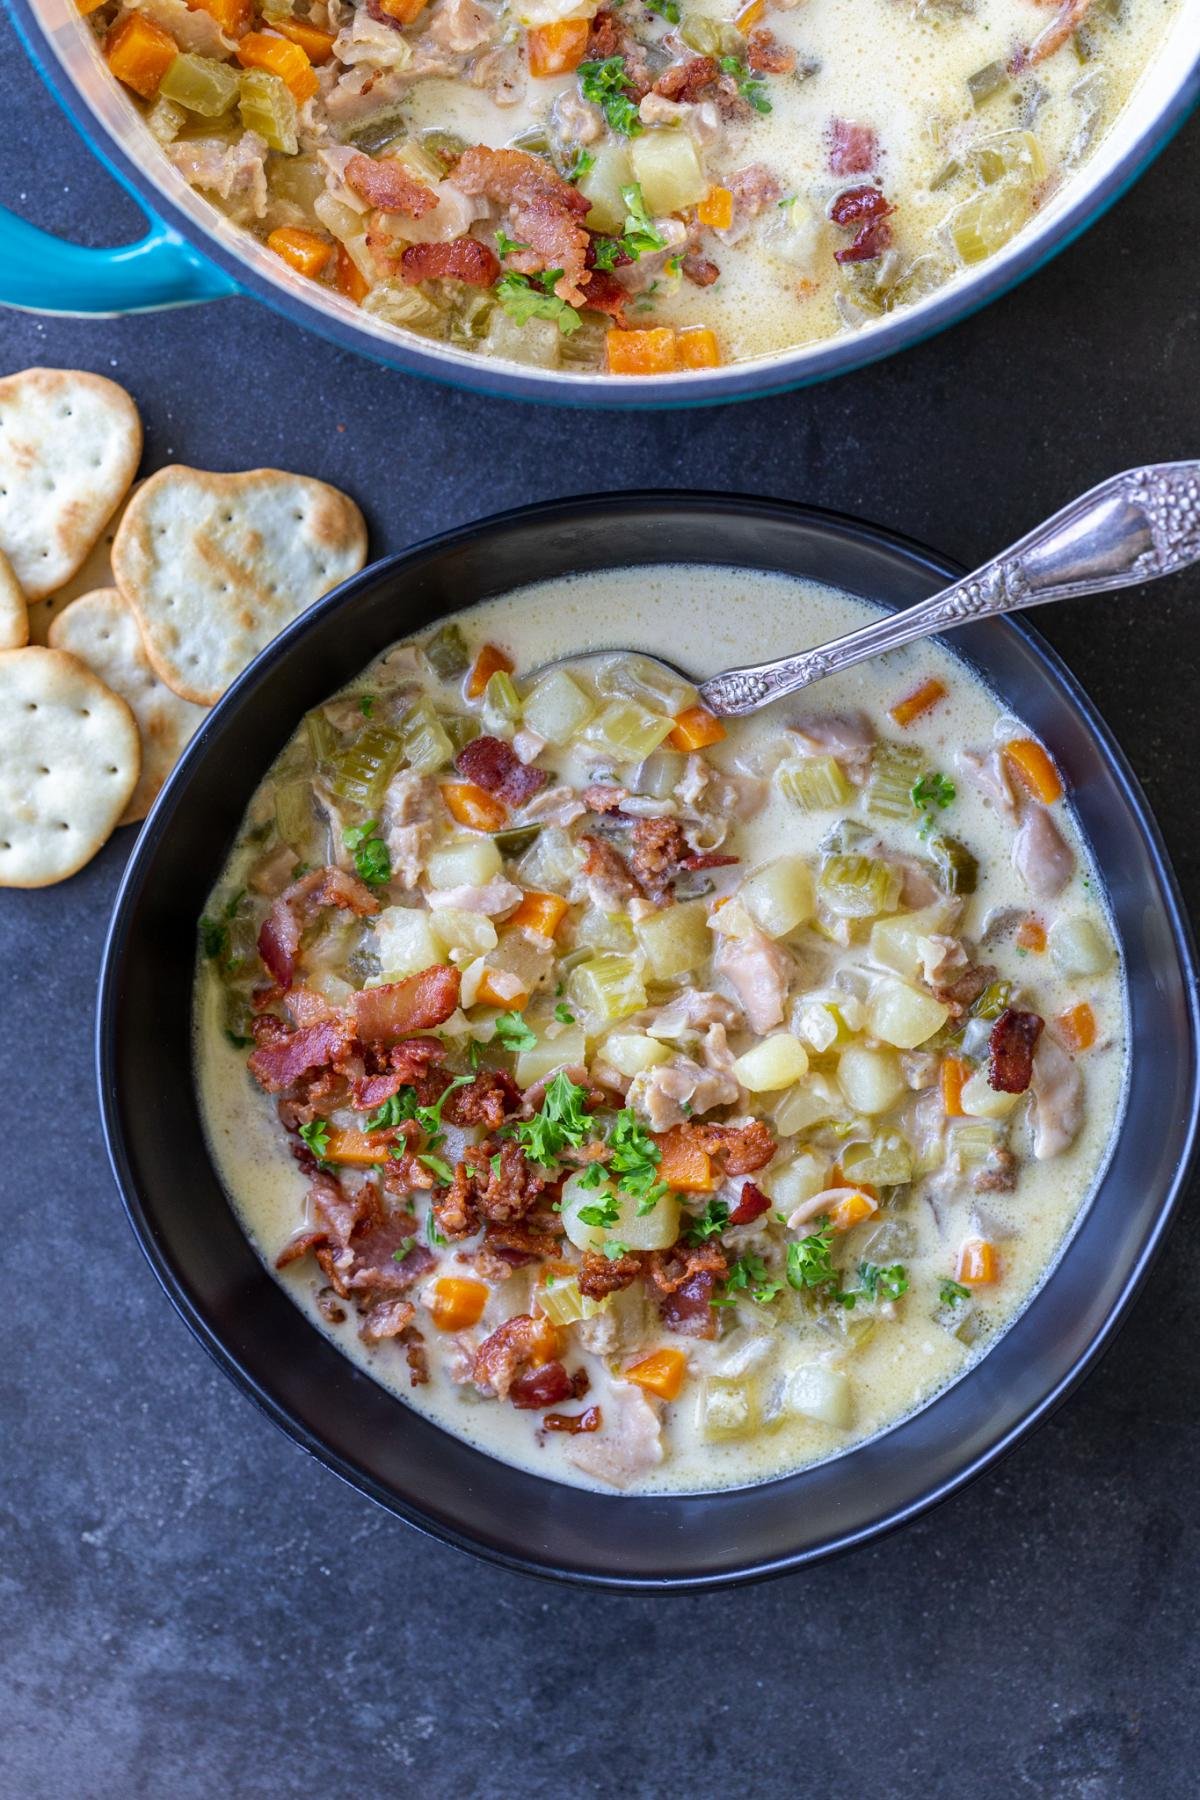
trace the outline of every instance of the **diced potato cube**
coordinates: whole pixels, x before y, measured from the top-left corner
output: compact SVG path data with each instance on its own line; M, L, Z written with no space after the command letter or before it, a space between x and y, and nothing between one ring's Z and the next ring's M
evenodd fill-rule
M852 1421L852 1388L847 1374L819 1363L798 1364L792 1371L787 1381L787 1405L792 1412L838 1429L846 1429Z
M434 889L447 889L459 886L484 886L504 872L501 853L490 838L480 837L473 840L447 844L431 853L426 864L431 885Z
M575 942L577 946L628 953L635 949L634 926L625 914L617 912L609 913L598 907L589 906L581 916L575 930Z
M930 995L897 979L888 978L875 984L867 1001L867 1023L872 1034L897 1048L912 1049L923 1043L937 1032L950 1016L949 1009Z
M460 950L473 956L483 954L496 947L498 940L496 929L490 918L484 915L450 907L438 907L435 916L436 934L449 951Z
M374 924L375 943L381 966L380 975L368 981L367 986L383 985L420 971L444 960L445 950L439 936L434 935L432 914L421 908L387 907L377 915Z
M808 1054L797 1038L786 1032L777 1032L763 1039L735 1060L732 1071L736 1080L751 1093L773 1092L788 1087L804 1079L808 1070Z
M798 1155L782 1165L756 1177L757 1184L773 1201L777 1210L788 1215L826 1188L826 1161L809 1151L801 1151Z
M602 1251L607 1242L620 1242L631 1250L644 1251L669 1248L678 1237L681 1211L678 1199L672 1192L662 1195L648 1212L638 1215L640 1201L634 1196L620 1192L607 1183L594 1187L582 1187L580 1174L570 1176L563 1189L561 1217L564 1230L570 1242L582 1250ZM596 1218L606 1219L608 1223L596 1224Z
M592 204L585 222L590 230L607 233L622 233L627 209L621 191L633 178L628 148L624 143L608 142L595 151L592 165L579 180L578 189Z
M676 904L649 915L635 924L634 929L652 978L665 981L694 970L707 960L712 951L712 940L709 932L707 905L700 899Z
M948 909L942 904L935 904L917 911L902 913L880 919L872 926L869 941L869 953L872 961L892 969L906 979L914 980L920 975L923 964L923 943L929 936L943 931L948 920Z
M968 1079L961 1090L960 1101L964 1114L970 1117L986 1119L999 1119L1008 1116L1020 1102L1023 1095L999 1091L990 1087L985 1069L978 1069Z
M786 1090L775 1104L772 1116L778 1135L785 1137L794 1135L821 1120L840 1113L842 1109L841 1097L823 1075L814 1075L802 1086L798 1085Z
M703 1437L710 1441L747 1436L757 1428L759 1411L754 1394L746 1383L723 1380L709 1376L703 1380L698 1397L697 1412L697 1425Z
M751 917L740 895L734 895L713 910L709 918L709 929L720 936L745 938L753 935L759 928Z
M1100 975L1107 971L1113 959L1112 946L1088 917L1075 915L1057 919L1048 933L1048 946L1051 957L1059 971L1069 977Z
M524 703L524 724L554 745L564 745L592 717L596 709L594 702L578 683L564 670L556 669L547 674L527 696Z
M581 1025L553 1028L556 1034L551 1036L545 1028L541 1031L536 1045L518 1053L515 1068L515 1077L518 1084L523 1089L563 1068L583 1064L586 1057L585 1033Z
M887 1111L898 1101L905 1089L904 1079L897 1056L891 1049L873 1049L860 1045L850 1045L841 1055L838 1065L838 1081L847 1102L854 1112L869 1114L879 1114Z
M621 1074L630 1078L651 1068L669 1061L672 1053L667 1045L644 1034L635 1032L623 1033L610 1034L599 1048L599 1056Z
M814 885L810 869L802 857L791 855L776 859L754 873L739 891L742 903L757 926L770 938L781 938L812 918L815 908Z
M634 177L641 187L646 206L651 214L662 215L673 213L695 205L706 196L709 184L691 136L682 129L666 128L647 132L631 141L630 154Z

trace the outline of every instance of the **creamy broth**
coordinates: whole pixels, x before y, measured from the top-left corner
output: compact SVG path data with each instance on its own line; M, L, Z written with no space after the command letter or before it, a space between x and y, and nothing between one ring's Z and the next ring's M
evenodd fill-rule
M846 1244L863 1245L888 1217L899 1227L908 1289L894 1301L814 1311L790 1288L761 1306L743 1292L721 1312L715 1339L673 1335L650 1311L641 1348L672 1344L687 1354L687 1377L676 1400L650 1400L665 1455L617 1484L632 1492L692 1490L758 1482L837 1453L892 1424L958 1377L1009 1325L1055 1262L1103 1165L1120 1108L1125 1055L1123 990L1097 872L1065 806L1053 809L1076 868L1061 895L1044 904L1030 898L1012 869L1013 828L983 794L956 771L954 800L938 817L978 858L978 884L954 930L977 943L985 919L1008 907L1045 920L1085 921L1112 961L1101 974L1067 976L1046 951L1021 949L1010 926L993 932L983 952L1021 1003L1051 1021L1085 1001L1095 1020L1094 1044L1070 1058L1083 1083L1082 1125L1068 1147L1047 1161L1033 1158L1029 1099L1000 1125L1018 1162L1013 1191L977 1193L969 1176L930 1171L884 1197L880 1214L846 1233ZM471 646L492 641L517 653L517 678L548 660L628 642L682 661L697 679L753 655L774 657L852 629L874 611L863 602L805 581L713 569L651 568L580 577L522 590L460 615ZM356 1363L432 1419L491 1454L558 1480L603 1487L604 1473L575 1459L620 1421L623 1397L646 1403L623 1374L630 1353L589 1352L573 1327L562 1360L590 1378L585 1401L610 1416L593 1439L540 1429L539 1414L484 1397L453 1363L451 1334L435 1331L417 1303L430 1363L428 1385L413 1387L400 1343L363 1344L354 1312L333 1326L317 1301L325 1280L306 1256L277 1275L296 1305ZM917 738L931 770L955 771L957 751L1024 735L965 665L927 642L827 681L808 695L731 725L726 739L703 753L716 770L771 767L773 746L790 720L863 708L890 739ZM214 1162L248 1237L268 1268L304 1224L307 1182L269 1100L246 1072L246 1050L228 1041L226 995L212 961L201 960L197 991L196 1078ZM837 812L803 813L772 780L761 812L736 826L723 846L742 860L713 872L718 894L734 894L749 872L785 852L815 858ZM846 1375L839 1424L770 1403L781 1373L802 1365ZM943 1290L962 1239L986 1234L999 1248L1000 1280L947 1303ZM262 802L250 806L245 829L258 836L235 851L207 910L216 919L272 844ZM536 1265L492 1283L483 1320L464 1338L471 1349L500 1322L535 1305ZM897 731L887 709L930 678L944 683L946 696L906 731ZM762 1416L753 1428L723 1437L719 1404L746 1383ZM917 810L885 831L888 846L911 856L926 854ZM428 1295L435 1276L476 1274L451 1243L411 1296ZM387 686L382 658L344 691L350 698ZM551 752L557 777L585 781L592 767L576 769L577 752ZM844 964L861 964L865 951L860 930L847 950L830 952ZM788 1147L752 1179L769 1193ZM765 1218L777 1246L814 1228L773 1225ZM779 1092L754 1094L753 1110L770 1120ZM452 1130L441 1153L452 1163L461 1141ZM808 1079L827 1064L814 1051ZM851 1271L860 1248L838 1258ZM424 1228L427 1197L414 1207ZM490 1014L477 1005L459 1019ZM960 1329L967 1312L978 1334Z
M729 7L712 0L659 0L604 10L593 0L521 0L511 8L478 0L294 0L133 0L150 40L132 41L127 7L105 0L91 18L113 71L145 108L149 126L180 174L303 275L346 296L377 319L474 353L542 367L649 376L742 361L847 331L919 299L1008 243L1071 180L1118 115L1180 10L1172 0L807 0Z

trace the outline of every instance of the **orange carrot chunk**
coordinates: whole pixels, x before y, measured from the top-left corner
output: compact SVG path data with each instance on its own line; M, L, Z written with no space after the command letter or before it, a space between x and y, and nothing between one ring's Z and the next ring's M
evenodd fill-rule
M403 25L411 24L425 8L427 0L377 0L378 10Z
M325 1149L320 1153L321 1161L348 1167L368 1167L387 1163L391 1141L379 1135L351 1129L330 1128Z
M485 644L480 651L468 679L466 693L468 698L475 699L482 696L492 675L498 672L511 673L515 666L512 659L494 645Z
M336 251L335 279L338 290L359 305L369 291L369 284L344 244L339 242Z
M272 28L302 49L313 64L322 64L330 59L335 39L334 34L314 25L310 21L286 17L279 17L272 20Z
M254 9L253 0L188 0L189 10L206 12L226 35L236 37L248 30L253 18Z
M311 231L298 227L278 227L267 236L267 245L296 272L314 279L322 273L332 257L334 247L328 240Z
M1047 941L1047 934L1044 925L1036 918L1028 918L1022 922L1016 933L1015 941L1018 948L1035 953L1045 952Z
M923 682L913 692L890 708L890 715L898 726L907 727L934 707L946 696L947 689L944 683L935 677Z
M529 1000L529 994L516 976L509 971L485 967L481 975L476 994L476 1003L496 1006L506 1010L523 1011Z
M940 1076L941 1092L944 1113L948 1117L963 1117L962 1090L969 1076L969 1068L966 1061L948 1055L941 1064Z
M457 822L477 831L493 832L502 829L507 820L508 812L504 803L469 781L441 784L441 796L448 810Z
M706 327L689 327L679 332L676 342L676 359L679 367L694 369L719 367L721 359L714 331Z
M828 1215L830 1228L837 1233L846 1232L870 1217L878 1210L876 1201L863 1192L861 1188L843 1197L831 1207Z
M711 229L726 230L732 225L734 205L732 190L724 187L712 186L704 198L697 206L696 216L699 223Z
M526 892L522 901L505 922L506 927L516 926L535 931L548 938L553 938L568 908L568 902L557 894L534 891Z
M575 70L583 59L591 27L589 18L563 20L528 30L527 37L529 72L532 77L540 79L559 75Z
M735 15L734 22L736 29L743 35L748 35L754 26L760 22L766 10L766 0L751 0Z
M457 1331L469 1329L477 1323L485 1307L489 1294L486 1284L468 1278L444 1277L434 1282L431 1312L434 1325L441 1331Z
M674 749L685 752L697 750L721 741L727 736L726 729L720 720L698 704L675 716L674 726L666 741Z
M1069 1047L1077 1051L1084 1051L1092 1047L1096 1041L1097 1027L1093 1010L1087 1002L1080 1002L1060 1015L1056 1021L1061 1035Z
M676 335L672 328L661 327L645 330L610 330L606 335L607 362L609 373L629 376L671 373L677 370Z
M114 76L144 99L151 99L178 52L175 41L169 34L140 12L133 12L120 19L108 34L105 43L105 57Z
M76 0L76 5L78 12L82 15L86 16L97 10L101 5L105 4L105 0Z
M246 68L261 68L281 78L298 104L302 104L317 92L318 80L309 58L301 46L284 38L260 32L250 32L239 41L236 52L239 61Z
M1045 749L1033 739L1014 739L1003 746L1003 754L1012 772L1032 796L1045 805L1050 805L1062 797L1064 789L1060 774Z
M623 1371L623 1378L667 1401L674 1401L681 1391L687 1367L687 1354L676 1348L660 1348Z
M955 1278L962 1285L971 1286L990 1285L998 1279L999 1267L998 1253L994 1244L984 1239L976 1238L964 1241L959 1250Z
M671 1189L687 1193L710 1193L716 1185L710 1154L699 1145L685 1127L677 1126L655 1139L662 1153L658 1173Z

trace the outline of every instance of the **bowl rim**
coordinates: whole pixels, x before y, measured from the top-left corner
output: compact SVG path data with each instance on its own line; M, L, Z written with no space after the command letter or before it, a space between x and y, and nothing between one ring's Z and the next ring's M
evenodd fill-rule
M517 365L461 356L411 334L385 341L308 297L281 273L264 274L232 235L227 245L183 210L149 170L142 168L94 111L58 53L33 0L12 0L18 36L36 69L86 143L123 186L246 291L282 315L380 365L457 389L502 398L616 411L685 409L770 397L801 389L870 365L936 336L1012 290L1067 248L1118 201L1166 147L1200 101L1200 51L1178 71L1173 89L1158 113L1102 178L1090 182L1081 170L1074 197L1059 210L1034 219L991 259L961 271L931 296L862 329L709 371L644 380L524 369Z
M348 1484L426 1535L515 1572L623 1593L708 1591L785 1574L883 1537L949 1498L996 1463L1061 1405L1111 1345L1158 1256L1200 1150L1200 991L1195 943L1173 868L1151 807L1109 728L1063 660L1025 620L1003 617L990 623L1017 635L1092 735L1136 822L1158 883L1158 896L1183 981L1190 1058L1189 1103L1175 1169L1155 1215L1132 1235L1137 1251L1097 1330L1080 1353L1071 1355L1049 1388L945 1477L856 1529L740 1567L683 1576L614 1575L516 1553L459 1529L393 1489L323 1440L242 1359L192 1297L157 1236L150 1206L138 1189L120 1115L115 1054L122 964L129 948L129 917L152 875L167 812L202 767L214 733L268 670L290 657L315 625L388 580L488 535L531 523L559 528L580 518L682 507L700 515L723 514L800 524L836 542L864 544L935 578L955 579L964 570L913 538L829 509L731 493L651 489L563 498L506 510L429 537L373 563L323 597L290 624L237 679L185 750L137 837L119 884L102 950L94 1046L101 1128L110 1167L127 1217L145 1258L177 1312L227 1376L290 1438ZM704 1501L706 1493L616 1497L631 1512L650 1501ZM863 1443L876 1442L935 1404L938 1395ZM961 1373L952 1387L970 1379L990 1362L991 1350ZM862 1446L856 1443L826 1462L836 1463ZM1071 1239L1050 1272L1071 1257ZM472 1445L472 1451L490 1465L499 1460ZM804 1468L775 1478L803 1477ZM997 1349L1022 1314L997 1339ZM694 561L712 565L699 551Z

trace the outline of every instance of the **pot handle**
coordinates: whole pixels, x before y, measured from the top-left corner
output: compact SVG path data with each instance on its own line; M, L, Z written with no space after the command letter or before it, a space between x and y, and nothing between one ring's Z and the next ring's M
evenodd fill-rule
M101 248L86 247L64 241L0 207L0 304L34 312L73 316L117 316L231 296L241 291L235 282L193 248L177 231L143 207L149 226L145 236L133 244Z

